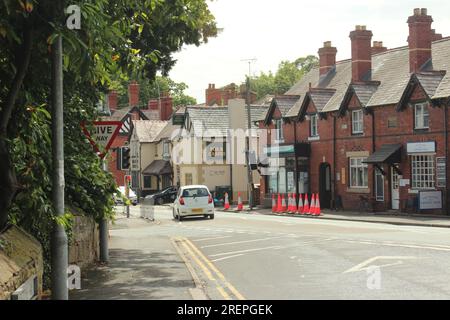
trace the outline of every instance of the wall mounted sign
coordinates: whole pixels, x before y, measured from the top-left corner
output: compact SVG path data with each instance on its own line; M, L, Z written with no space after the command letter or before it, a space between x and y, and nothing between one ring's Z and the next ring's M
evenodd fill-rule
M434 141L429 141L431 142L421 142L407 143L407 152L408 154L415 153L434 153L436 149L436 145Z
M424 209L442 209L442 192L440 191L420 191L419 194L419 209L423 210Z

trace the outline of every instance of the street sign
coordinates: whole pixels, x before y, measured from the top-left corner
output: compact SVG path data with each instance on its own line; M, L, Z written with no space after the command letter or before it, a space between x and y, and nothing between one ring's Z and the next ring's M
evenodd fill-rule
M84 122L80 124L84 133L93 147L98 156L102 159L104 158L111 146L115 138L118 134L123 123L119 121L93 121L93 131L89 132Z

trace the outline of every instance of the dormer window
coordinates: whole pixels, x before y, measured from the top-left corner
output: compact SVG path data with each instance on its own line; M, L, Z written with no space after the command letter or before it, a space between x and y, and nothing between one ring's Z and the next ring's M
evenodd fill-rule
M429 127L429 118L428 103L424 102L426 103L419 103L414 105L414 111L415 121L414 128L417 129L428 129Z
M317 137L319 136L318 131L318 115L316 114L314 114L310 116L310 137Z
M283 137L282 123L282 119L276 119L275 122L276 137L276 141L278 141L280 142L284 140Z
M352 134L362 134L363 132L363 111L361 110L355 110L353 111L352 112Z

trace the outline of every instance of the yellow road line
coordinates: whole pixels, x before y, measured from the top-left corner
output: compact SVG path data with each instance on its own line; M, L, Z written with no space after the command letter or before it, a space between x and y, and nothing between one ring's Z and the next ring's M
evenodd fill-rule
M189 240L185 238L184 237L185 242L196 252L198 256L200 256L205 263L210 267L210 269L214 271L217 275L224 283L233 294L240 300L245 300L244 296L230 283L228 281L225 277L214 265L207 257L203 255L195 245Z
M231 298L221 286L216 286L217 289L220 293L225 299L226 300L231 300Z

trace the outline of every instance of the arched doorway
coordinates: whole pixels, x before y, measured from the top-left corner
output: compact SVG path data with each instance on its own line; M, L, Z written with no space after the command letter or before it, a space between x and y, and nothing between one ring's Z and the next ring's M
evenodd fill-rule
M319 196L321 208L331 208L331 169L330 164L326 163L321 163L319 167Z

